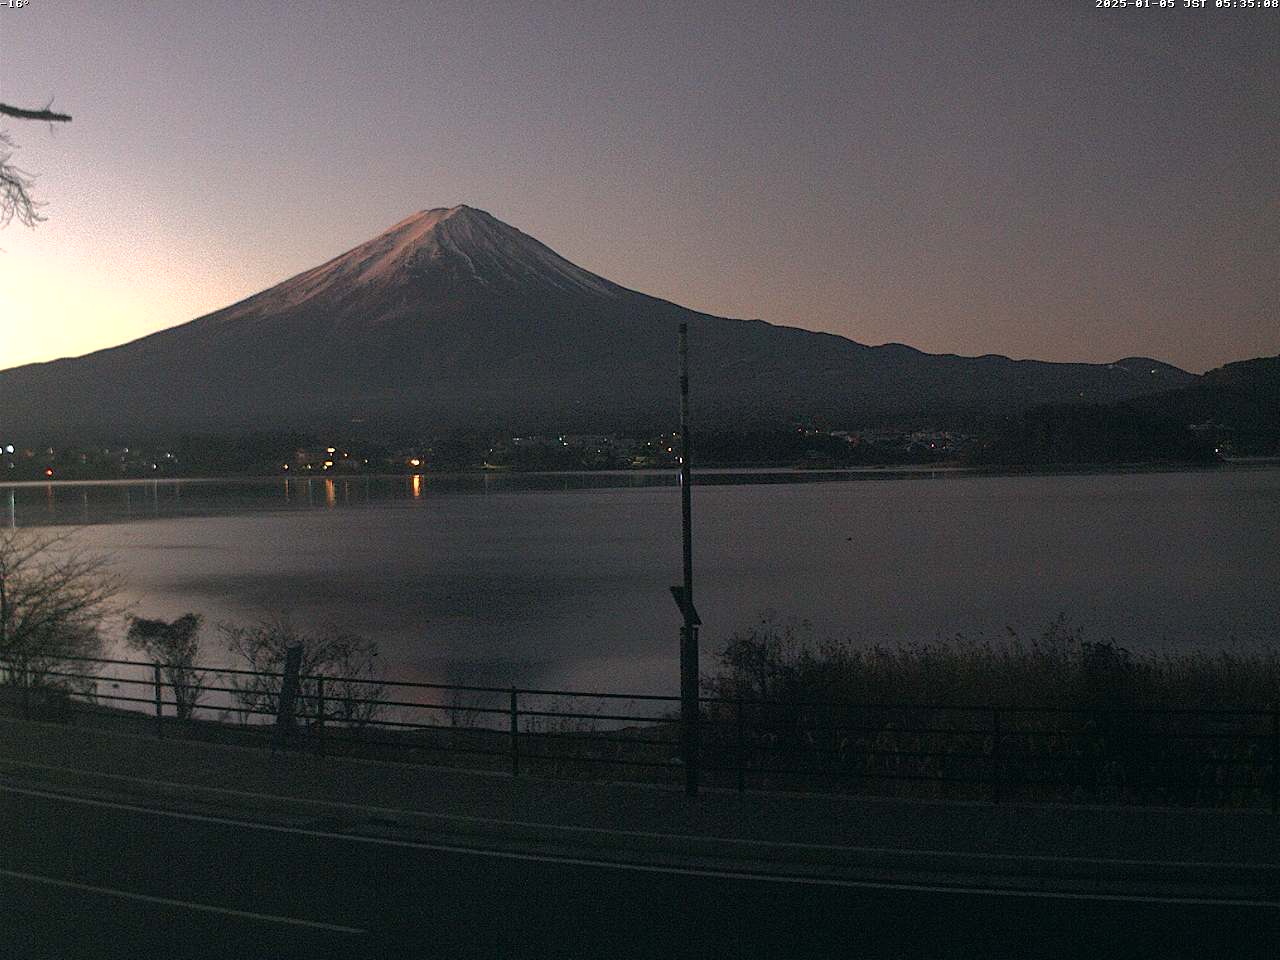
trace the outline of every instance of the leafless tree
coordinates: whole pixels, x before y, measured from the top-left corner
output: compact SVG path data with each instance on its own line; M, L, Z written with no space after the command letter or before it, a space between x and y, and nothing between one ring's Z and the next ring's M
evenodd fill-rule
M288 649L296 644L303 647L300 697L311 717L318 715L319 699L318 677L325 679L325 718L357 729L381 717L385 710L383 688L374 682L379 649L376 642L335 630L313 633L300 632L283 616L247 627L224 623L217 625L228 651L238 658L254 675L233 675L234 696L243 718L253 714L272 716L278 708L284 666Z
M32 176L10 162L16 146L7 132L0 130L0 228L14 219L27 226L32 226L44 219L37 211L38 204L31 196ZM25 121L70 122L71 116L47 108L31 110L0 103L0 115Z
M28 686L51 686L88 690L93 682L53 676L54 672L89 673L73 658L99 656L102 650L101 630L105 621L118 611L115 602L121 583L108 571L106 558L86 552L72 541L70 533L42 534L17 529L0 531L0 665L10 682L20 682ZM73 664L82 669L65 669Z
M205 674L197 668L199 653L199 632L203 617L193 613L188 613L171 622L138 618L132 618L126 637L128 643L159 664L173 693L177 716L181 720L190 719L205 692Z

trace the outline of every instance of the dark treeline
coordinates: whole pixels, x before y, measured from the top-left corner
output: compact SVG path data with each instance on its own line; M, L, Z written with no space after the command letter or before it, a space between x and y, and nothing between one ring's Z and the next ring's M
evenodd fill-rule
M1200 381L1178 391L1132 401L1134 409L1160 413L1172 419L1195 425L1227 453L1240 456L1280 456L1280 355L1232 363L1208 372Z
M910 442L909 435L898 431L885 431L881 443L833 434L791 429L748 431L709 431L695 434L694 462L700 466L804 465L813 466L846 466L940 462L954 457L954 453Z
M1041 405L1002 420L942 405L894 422L865 413L849 419L860 426L823 421L731 426L695 423L693 462L697 467L738 466L838 467L952 462L998 466L1035 466L1158 462L1207 463L1223 457L1280 456L1280 356L1227 364L1180 390L1118 403ZM330 431L160 435L147 437L83 438L62 445L0 435L0 480L129 478L134 477L262 475L293 471L385 473L493 468L521 471L669 468L677 465L681 447L671 424L637 424L623 433L566 435L546 427L524 432L511 425L458 427L416 432L352 424Z
M1039 406L1010 424L994 438L974 448L967 459L972 463L1008 466L1032 466L1070 464L1103 464L1169 461L1193 463L1214 461L1218 458L1214 439L1205 433L1192 430L1187 424L1171 416L1120 406L1078 404Z
M1280 456L1280 356L1233 363L1208 372L1200 381L1179 390L1110 405L1082 404L1037 406L999 428L969 451L966 459L973 463L1000 465L1035 465L1166 461L1209 462L1224 456Z

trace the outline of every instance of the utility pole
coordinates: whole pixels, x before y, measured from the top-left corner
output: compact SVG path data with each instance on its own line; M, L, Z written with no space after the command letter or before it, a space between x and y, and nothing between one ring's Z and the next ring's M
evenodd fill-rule
M683 618L680 639L681 751L685 770L685 792L690 797L697 796L699 781L699 723L700 713L698 695L699 668L698 631L701 622L693 602L691 527L691 496L688 353L687 344L687 324L681 323L679 327L678 352L680 367L680 392L681 440L680 477L682 519L683 586L671 588Z

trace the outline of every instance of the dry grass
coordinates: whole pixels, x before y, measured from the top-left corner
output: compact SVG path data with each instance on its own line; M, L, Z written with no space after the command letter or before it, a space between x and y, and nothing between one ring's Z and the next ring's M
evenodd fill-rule
M1036 637L1025 637L1011 630L997 639L960 636L932 643L872 644L817 638L807 622L785 622L767 613L755 625L734 635L721 652L718 672L704 680L705 692L715 696L785 702L818 701L846 704L944 704L980 706L1090 708L1109 707L1146 707L1170 709L1266 709L1280 698L1280 650L1230 641L1212 650L1165 652L1131 650L1115 642L1090 640L1061 616Z
M708 755L744 761L755 784L788 789L822 784L832 789L960 798L1000 796L1058 800L1232 804L1258 803L1268 798L1275 776L1274 710L1280 705L1280 657L1276 650L1232 645L1216 651L1134 652L1112 641L1090 641L1061 617L1036 637L955 638L934 643L889 645L818 639L809 625L767 615L726 643L717 672L703 680L706 693L727 701L709 704Z

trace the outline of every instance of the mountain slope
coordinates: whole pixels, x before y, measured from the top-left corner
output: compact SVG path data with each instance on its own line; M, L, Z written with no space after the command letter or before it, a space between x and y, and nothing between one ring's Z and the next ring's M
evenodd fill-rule
M1149 412L1160 412L1185 424L1196 424L1200 433L1220 444L1224 452L1241 455L1280 456L1280 355L1234 362L1211 370L1189 386L1164 394L1137 399L1130 406Z
M701 423L777 423L804 416L850 425L924 410L1006 412L1043 402L1112 401L1184 386L1196 377L1144 357L1097 365L929 355L897 343L873 348L833 335L703 314L618 286L567 261L541 243L480 210L460 206L422 211L347 253L223 310L121 346L80 357L0 371L0 415L9 434L62 436L267 428L318 429L360 423L370 430L502 424L515 429L605 430L636 424L661 427L674 421L674 347L677 324L689 323L695 412Z

